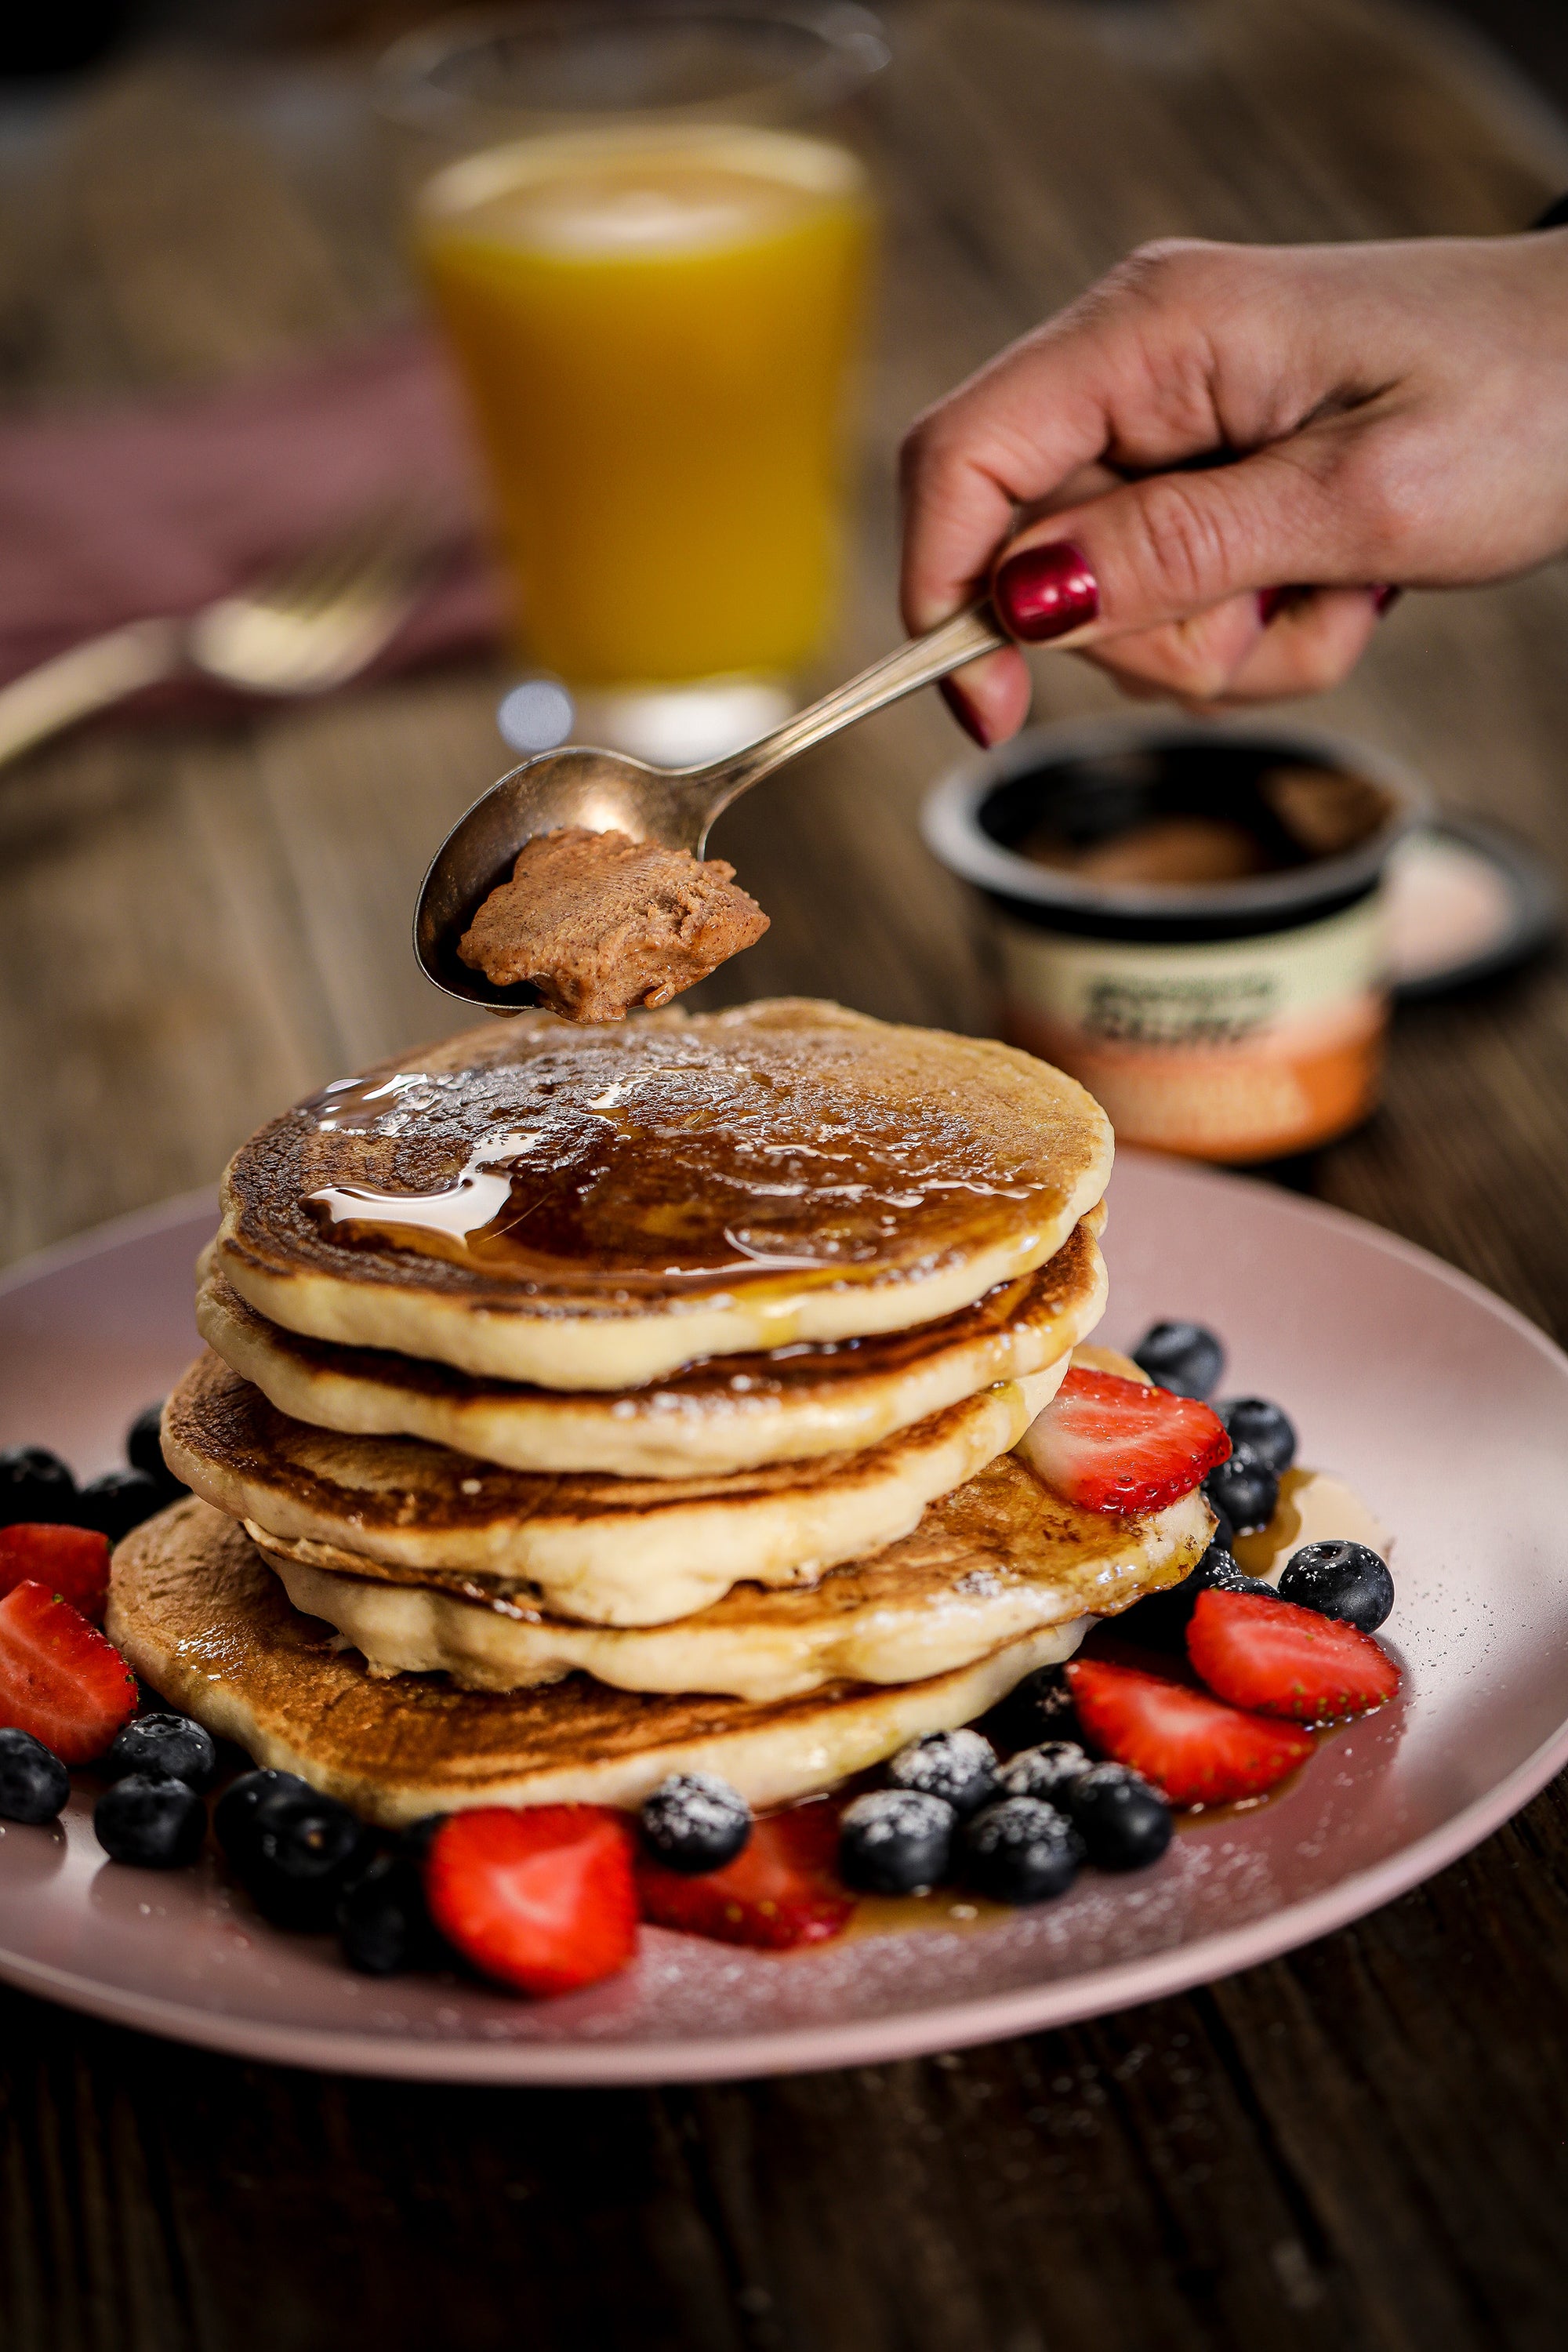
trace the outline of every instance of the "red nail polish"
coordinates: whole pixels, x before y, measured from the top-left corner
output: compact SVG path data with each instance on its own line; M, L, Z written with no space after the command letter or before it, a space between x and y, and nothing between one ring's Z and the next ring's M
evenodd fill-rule
M1397 602L1403 592L1399 586L1388 583L1384 583L1373 588L1372 593L1374 614L1380 618Z
M1013 636L1029 643L1048 642L1097 618L1100 604L1098 583L1081 551L1070 542L1064 541L1031 548L1008 558L994 575L992 597L1004 625Z
M952 717L974 743L983 750L990 749L989 740L976 715L961 691L950 678L942 681L939 689Z
M1307 603L1314 593L1310 586L1293 583L1268 588L1258 592L1257 601L1260 625L1266 627L1282 612Z

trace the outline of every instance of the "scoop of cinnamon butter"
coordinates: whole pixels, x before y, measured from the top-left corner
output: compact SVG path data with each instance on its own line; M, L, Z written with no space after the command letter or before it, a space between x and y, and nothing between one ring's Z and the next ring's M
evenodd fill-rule
M489 892L458 945L460 959L497 986L528 982L545 1005L569 1020L584 1024L618 1019L635 1005L660 1006L763 936L770 920L752 898L733 883L734 867L722 859L699 861L689 853L613 831L569 827L530 839L515 860L511 878Z

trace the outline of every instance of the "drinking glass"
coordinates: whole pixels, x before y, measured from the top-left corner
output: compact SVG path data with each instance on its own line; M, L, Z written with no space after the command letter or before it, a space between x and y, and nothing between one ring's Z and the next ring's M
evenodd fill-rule
M878 21L856 6L803 4L763 12L693 6L547 6L437 26L399 42L380 68L381 105L420 142L411 210L415 252L467 392L492 490L495 528L513 595L518 651L563 679L577 706L577 733L665 761L712 757L766 730L793 707L792 680L818 649L832 614L842 520L847 401L866 300L875 212L866 169L832 119L887 59Z

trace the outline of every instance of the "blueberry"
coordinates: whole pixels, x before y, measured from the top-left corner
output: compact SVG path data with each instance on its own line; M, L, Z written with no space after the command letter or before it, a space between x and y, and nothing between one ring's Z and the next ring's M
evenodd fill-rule
M1244 1449L1260 1460L1279 1477L1292 1465L1297 1450L1297 1433L1291 1422L1278 1404L1260 1398L1246 1397L1226 1400L1214 1408L1236 1446Z
M117 1781L97 1800L92 1822L99 1842L112 1861L147 1868L174 1868L193 1863L202 1847L206 1827L206 1809L201 1798L183 1782L156 1774L134 1772Z
M17 1727L0 1727L0 1820L37 1825L56 1820L69 1796L68 1770L57 1756L29 1733Z
M1211 1539L1211 1547L1216 1547L1227 1552L1233 1549L1237 1530L1227 1516L1215 1502L1213 1496L1208 1495L1205 1488L1205 1497L1215 1518L1215 1525Z
M753 1821L749 1806L738 1791L717 1775L698 1771L671 1775L650 1793L641 1807L639 1821L644 1844L662 1865L682 1874L698 1875L720 1869L739 1855L750 1839Z
M1178 1652L1184 1651L1186 1631L1200 1585L1200 1573L1218 1548L1212 1545L1198 1564L1181 1582L1146 1595L1113 1620L1116 1635L1149 1648ZM1229 1554L1221 1555L1227 1562Z
M1279 1578L1280 1598L1333 1618L1346 1621L1366 1633L1373 1632L1389 1617L1394 1602L1394 1580L1385 1561L1369 1547L1342 1538L1310 1543L1294 1552Z
M1070 1738L1079 1728L1070 1687L1060 1664L1039 1667L1024 1677L997 1706L991 1719L1004 1746L1013 1748L1029 1747L1040 1741Z
M144 1473L153 1480L164 1503L178 1499L189 1491L169 1468L163 1457L161 1438L162 1402L147 1405L131 1424L126 1436L126 1457L131 1467Z
M398 1834L397 1846L399 1853L417 1867L422 1867L427 1858L436 1836L450 1816L447 1813L436 1812L422 1816L404 1827Z
M254 1769L238 1777L223 1793L213 1811L213 1825L221 1848L237 1871L243 1876L256 1851L256 1814L262 1801L273 1793L287 1790L309 1794L309 1784L297 1775L268 1768Z
M1185 1636L1197 1589L1194 1576L1190 1576L1179 1584L1143 1597L1112 1621L1117 1636L1147 1649L1172 1652L1184 1651Z
M82 1487L77 1500L77 1515L81 1523L99 1529L113 1545L163 1506L168 1498L148 1473L135 1468L106 1472Z
M119 1779L132 1773L155 1773L178 1780L200 1793L210 1788L217 1771L217 1757L213 1738L200 1724L173 1712L153 1712L132 1720L115 1736L101 1768L110 1778Z
M1025 1748L1002 1767L997 1776L999 1789L1004 1795L1036 1797L1050 1802L1060 1802L1074 1781L1089 1769L1089 1760L1082 1748L1073 1741L1058 1740Z
M1106 1761L1094 1766L1074 1783L1068 1795L1071 1816L1085 1843L1090 1861L1102 1868L1116 1870L1141 1868L1157 1860L1165 1852L1173 1834L1172 1807L1163 1794L1129 1767Z
M1198 1591L1210 1589L1245 1593L1256 1598L1277 1600L1279 1596L1273 1586L1266 1580L1253 1578L1241 1570L1228 1550L1212 1543L1189 1580L1194 1601Z
M1154 1324L1131 1353L1134 1361L1161 1387L1180 1395L1201 1400L1210 1397L1226 1365L1225 1349L1217 1338L1203 1327L1189 1322L1173 1321Z
M963 1837L964 1876L977 1893L1012 1906L1031 1904L1065 1892L1076 1876L1085 1851L1082 1837L1064 1812L1040 1799L1024 1795L1008 1797L984 1809L965 1825Z
M20 1523L73 1523L77 1516L77 1488L70 1468L50 1450L37 1446L16 1446L0 1451L0 1526Z
M405 1853L378 1853L348 1885L338 1905L336 1917L343 1954L351 1967L366 1975L386 1976L438 1962L441 1942L427 1913L419 1867Z
M278 1925L313 1930L331 1925L340 1899L351 1879L364 1866L372 1842L368 1831L338 1801L309 1787L269 1790L257 1801L247 1832L248 1853L241 1865L241 1876L258 1909Z
M1274 1599L1273 1588L1243 1573L1226 1547L1213 1540L1190 1575L1177 1584L1144 1597L1115 1620L1116 1633L1146 1647L1180 1652L1184 1649L1187 1628L1199 1591L1209 1588L1246 1591Z
M888 1773L892 1786L941 1797L965 1817L989 1801L996 1791L996 1758L990 1742L977 1731L968 1728L935 1731L906 1745L892 1758Z
M885 1895L907 1894L939 1883L948 1872L958 1816L951 1801L926 1790L896 1787L864 1794L848 1804L840 1822L839 1870L847 1885L859 1891Z
M1236 1533L1248 1533L1266 1527L1273 1515L1278 1501L1279 1483L1274 1472L1262 1460L1240 1447L1207 1475L1203 1486L1212 1507L1225 1517Z

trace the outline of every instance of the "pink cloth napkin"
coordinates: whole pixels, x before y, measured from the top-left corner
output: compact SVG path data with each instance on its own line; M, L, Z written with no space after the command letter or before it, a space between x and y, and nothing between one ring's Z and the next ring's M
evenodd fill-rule
M0 424L0 681L16 676L65 648L132 618L189 614L380 504L415 488L453 529L453 558L375 667L383 672L492 645L501 626L502 600L477 535L478 493L457 391L429 335L411 329L385 334L268 377L198 396L184 394L102 411Z

